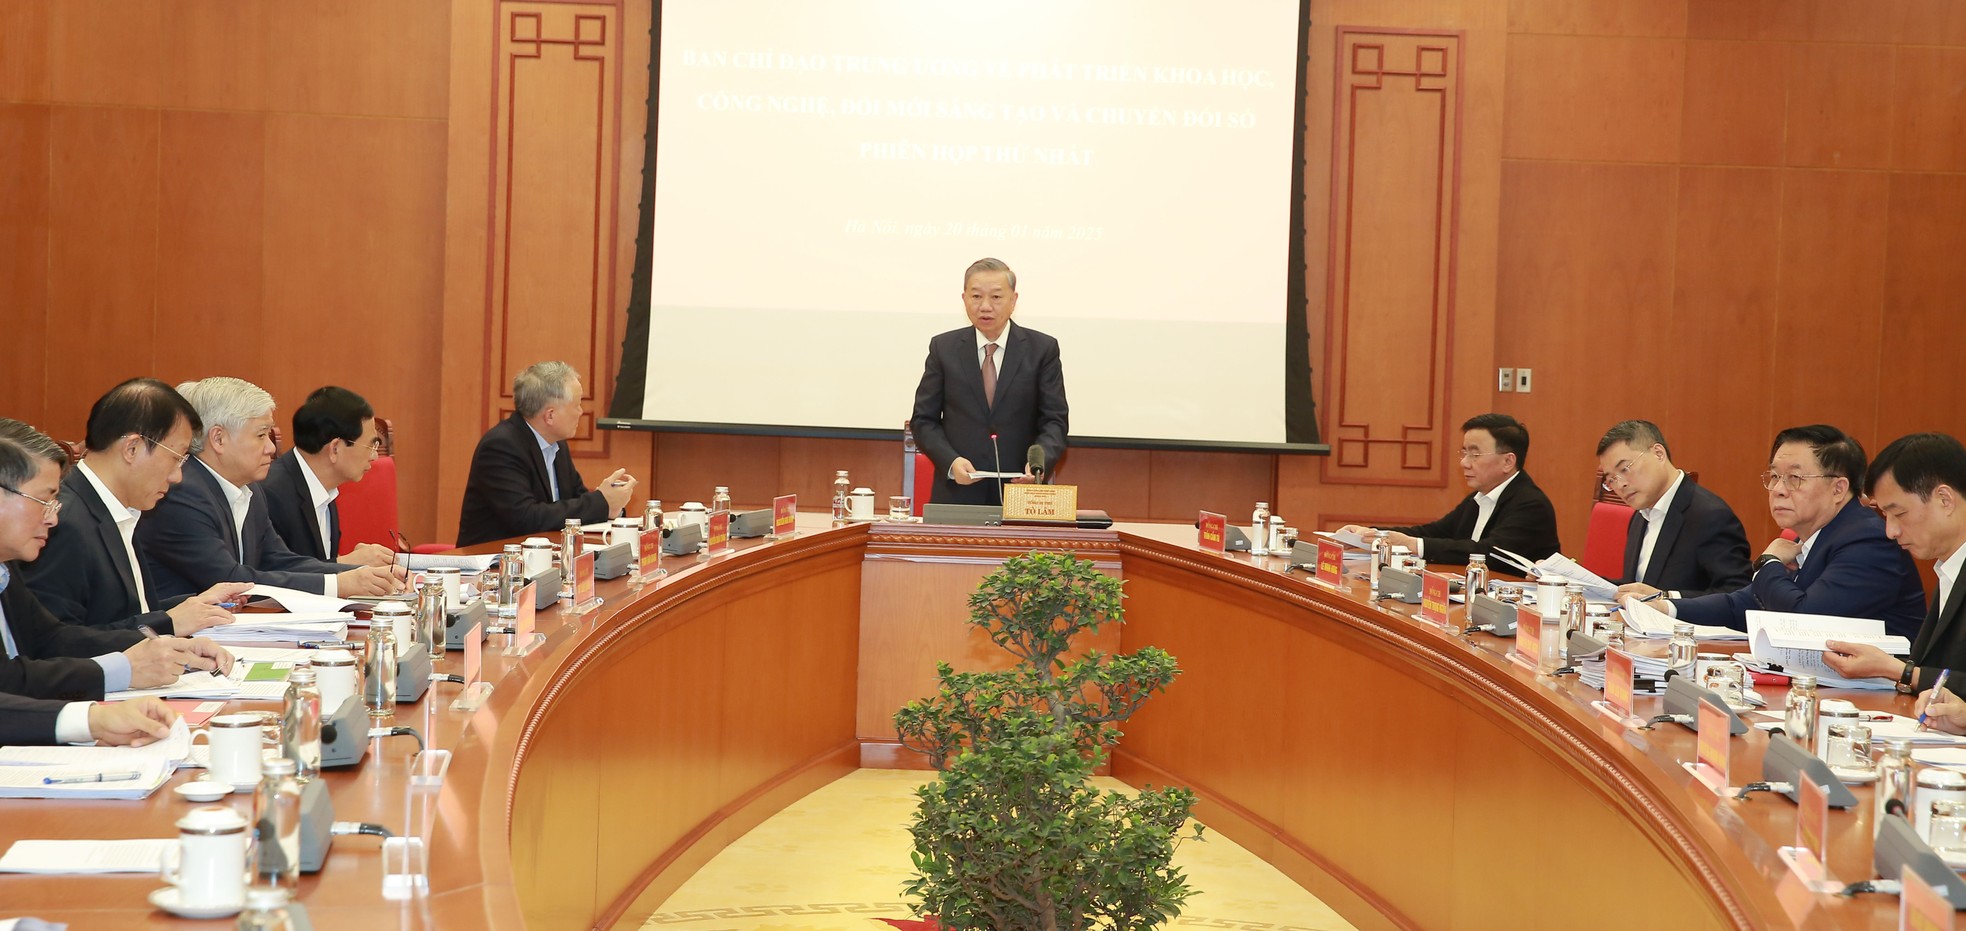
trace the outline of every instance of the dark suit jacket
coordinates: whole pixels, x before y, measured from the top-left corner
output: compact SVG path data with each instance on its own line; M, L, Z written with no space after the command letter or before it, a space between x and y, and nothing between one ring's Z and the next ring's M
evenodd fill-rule
M1634 513L1629 524L1623 573L1618 582L1642 582L1662 590L1677 591L1685 598L1740 589L1750 581L1751 557L1743 526L1724 499L1684 477L1664 516L1649 566L1641 573L1637 563L1648 526L1643 513Z
M1040 445L1044 450L1048 469L1055 466L1066 449L1068 410L1058 344L1055 338L1013 323L1009 323L993 405L986 401L977 351L977 332L973 326L943 333L931 338L924 372L915 397L911 426L920 448L935 464L935 479L929 500L938 503L1001 504L999 482L990 480L963 486L948 478L949 467L959 457L966 457L978 471L1022 472L1030 445ZM999 436L993 449L990 434Z
M62 622L50 614L27 585L21 583L21 564L7 563L13 580L0 595L0 604L20 655L16 658L0 658L0 691L35 698L67 700L97 700L103 698L105 682L102 667L88 657L124 651L143 638L136 631L108 631Z
M57 718L66 703L60 701L34 699L0 692L0 746L17 745L46 745L55 743Z
M323 552L319 523L306 477L301 473L307 466L291 451L274 459L266 479L255 485L255 494L266 499L268 514L275 532L288 549L297 554L318 560L330 560L339 553L340 535L338 516L338 501L329 503L331 543L334 553Z
M1428 563L1466 564L1471 553L1489 554L1498 547L1537 561L1561 550L1553 504L1526 472L1520 472L1502 492L1479 541L1471 539L1480 510L1471 493L1443 518L1427 524L1389 529L1420 538L1424 546L1424 557Z
M356 567L317 560L291 552L273 530L265 497L256 491L250 501L243 529L243 561L239 545L242 535L235 530L230 505L216 475L199 460L185 464L182 479L137 526L136 539L152 606L172 605L221 581L247 581L318 593L325 591L324 578Z
M1922 584L1911 557L1886 536L1882 518L1853 499L1820 531L1804 564L1793 574L1779 566L1764 567L1745 588L1674 602L1679 620L1746 630L1746 610L1762 610L1884 620L1888 633L1914 638L1926 606Z
M171 620L161 609L142 614L133 571L112 513L79 468L63 476L60 496L64 508L38 559L24 566L25 581L51 613L67 622L105 629L135 630L140 624L169 635Z
M1938 614L1939 602L1938 593L1934 592L1923 620L1913 641L1910 661L1920 668L1916 681L1922 690L1930 688L1944 669L1953 669L1953 675L1947 679L1947 690L1966 696L1966 572L1955 580L1943 617Z
M578 519L584 524L605 521L610 516L607 502L599 490L587 488L574 465L569 444L559 443L554 465L560 496L555 500L535 433L517 412L486 432L474 450L461 507L457 545L462 546L561 529L567 519Z

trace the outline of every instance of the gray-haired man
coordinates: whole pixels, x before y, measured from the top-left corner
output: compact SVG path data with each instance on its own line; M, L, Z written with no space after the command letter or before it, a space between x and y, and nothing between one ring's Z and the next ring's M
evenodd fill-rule
M573 462L567 440L576 435L583 412L581 379L565 362L539 362L522 371L514 380L515 413L486 432L474 451L461 507L457 544L464 546L559 529L568 518L596 524L621 513L632 496L637 481L622 468L588 489Z

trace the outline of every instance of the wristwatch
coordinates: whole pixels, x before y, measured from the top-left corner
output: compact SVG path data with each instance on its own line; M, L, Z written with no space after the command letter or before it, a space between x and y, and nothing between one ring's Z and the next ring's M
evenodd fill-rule
M1917 692L1911 682L1916 669L1914 664L1907 660L1904 664L1904 669L1896 684L1896 691L1903 695L1912 695Z
M1756 559L1753 565L1752 574L1757 574L1768 565L1773 564L1781 565L1785 563L1781 557L1771 554L1764 554Z

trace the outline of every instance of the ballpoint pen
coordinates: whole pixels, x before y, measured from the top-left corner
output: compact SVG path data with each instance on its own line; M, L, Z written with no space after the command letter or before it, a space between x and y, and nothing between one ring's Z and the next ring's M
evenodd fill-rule
M1947 668L1941 671L1933 686L1934 700L1938 697L1937 693L1944 689L1951 670ZM1921 710L1918 719L1918 730L1923 731L1927 725L1927 718L1931 701L1927 701L1925 709Z
M138 625L138 629L146 639L157 640L163 638L156 631L147 625ZM198 671L188 664L181 664L182 672L189 673Z
M44 777L43 781L44 785L126 781L140 778L143 774L138 771L120 771L73 776Z
M1637 599L1640 603L1651 602L1664 596L1666 592L1662 590L1649 595L1641 597Z

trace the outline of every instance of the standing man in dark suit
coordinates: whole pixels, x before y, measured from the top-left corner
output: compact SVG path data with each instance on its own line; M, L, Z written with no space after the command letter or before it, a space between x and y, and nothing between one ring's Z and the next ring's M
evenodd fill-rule
M358 394L340 387L328 386L315 390L295 412L292 420L294 449L291 455L276 458L257 490L265 495L273 528L287 548L300 555L323 561L337 561L341 537L337 502L340 487L365 477L381 452L382 444L376 429L373 407ZM364 543L353 548L346 561L358 565L382 565L394 560L392 551L378 544Z
M1966 695L1966 631L1966 535L1966 448L1955 438L1938 432L1903 436L1885 447L1870 466L1865 492L1883 518L1885 534L1914 559L1932 559L1938 584L1906 658L1893 657L1872 646L1830 641L1823 660L1839 675L1848 678L1882 678L1897 681L1901 693L1932 689L1942 669L1953 669L1956 675L1948 680L1947 690Z
M38 557L63 505L57 498L65 452L47 436L18 421L0 418L0 691L33 698L94 701L110 692L170 684L187 668L231 668L231 655L208 639L146 638L135 631L109 631L63 623L47 611L29 587L20 582L21 565Z
M387 595L400 590L404 582L389 559L377 565L336 564L292 553L273 530L266 501L252 486L266 476L276 450L272 439L274 400L265 390L236 378L214 377L177 386L205 424L193 447L194 459L184 467L184 477L136 528L137 546L152 603L168 603L222 581L245 581L340 597Z
M624 469L618 469L592 489L586 488L574 464L567 440L576 435L583 412L581 379L564 361L539 362L522 371L514 380L515 413L486 432L474 451L461 507L457 545L468 546L505 538L559 530L567 519L578 519L584 524L603 522L622 513L633 494L637 481Z
M1768 470L1762 476L1776 524L1795 533L1797 540L1774 539L1752 565L1750 583L1741 589L1682 600L1665 600L1663 610L1682 621L1745 630L1748 609L1881 619L1890 633L1913 638L1926 607L1921 583L1912 560L1886 534L1883 519L1855 499L1866 473L1866 458L1859 443L1831 425L1813 425L1782 430L1774 440Z
M135 530L141 519L181 479L190 444L201 423L191 405L169 385L152 378L134 378L115 386L95 403L88 418L85 439L88 455L61 479L62 520L52 529L39 558L24 565L25 581L51 613L67 622L105 629L135 630L143 626L184 637L214 625L232 623L232 614L220 606L250 587L250 583L222 582L164 612L150 605L135 548Z
M1427 524L1386 529L1390 545L1405 546L1430 563L1465 565L1470 555L1504 549L1536 561L1561 550L1552 503L1525 471L1530 434L1515 418L1500 413L1484 413L1466 420L1460 458L1464 479L1473 492L1443 518ZM1342 529L1359 534L1372 529L1351 524Z
M1635 510L1628 528L1625 558L1618 593L1646 597L1664 589L1670 598L1690 598L1716 591L1734 591L1749 582L1749 549L1742 523L1723 499L1696 483L1673 464L1664 436L1655 423L1630 419L1613 426L1598 443L1597 454L1606 489L1616 493Z
M1065 452L1068 429L1068 409L1058 343L1053 337L1011 323L1018 297L1015 273L1001 260L986 257L971 264L964 274L963 299L971 326L933 336L914 404L910 426L922 449L934 463L936 476L929 500L937 503L1002 504L1000 480L983 480L977 473L1020 472L1013 482L1041 481L1031 468L1030 446L1042 448L1042 465L1048 472Z

